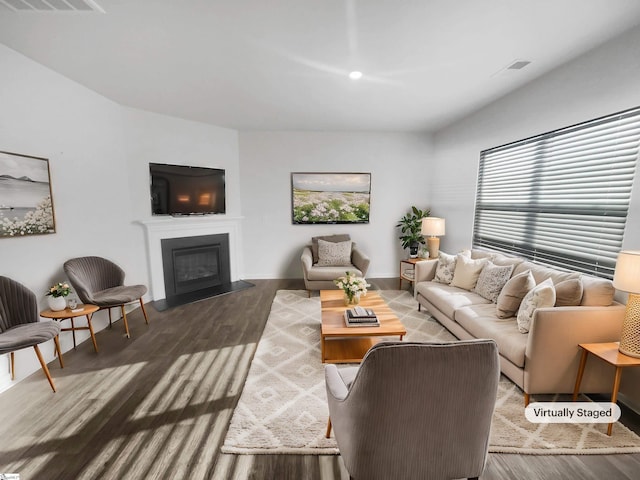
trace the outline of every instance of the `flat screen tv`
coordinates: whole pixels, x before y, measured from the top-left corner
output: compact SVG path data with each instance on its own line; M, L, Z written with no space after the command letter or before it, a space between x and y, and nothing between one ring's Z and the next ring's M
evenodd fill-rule
M152 210L152 215L181 215L224 214L226 210L225 191L225 170L214 168L150 163L151 198Z

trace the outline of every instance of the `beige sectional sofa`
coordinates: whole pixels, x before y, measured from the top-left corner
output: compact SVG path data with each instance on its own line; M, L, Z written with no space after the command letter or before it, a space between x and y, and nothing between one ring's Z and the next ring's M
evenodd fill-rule
M498 345L502 372L524 391L526 405L531 394L573 393L580 356L579 343L619 341L625 307L613 300L615 291L610 281L594 277L560 271L535 264L513 257L474 250L465 254L473 259L487 258L494 265L513 265L512 278L520 274L528 276L527 270L531 271L537 285L550 277L555 286L568 279L580 279L576 283L581 284L582 296L578 295L574 306L554 306L535 309L528 333L521 333L515 317L498 318L496 303L471 290L435 281L438 259L416 263L414 296L419 303L419 309L423 307L459 339L486 338L495 340ZM614 370L603 362L590 359L581 386L581 391L587 393L611 393Z

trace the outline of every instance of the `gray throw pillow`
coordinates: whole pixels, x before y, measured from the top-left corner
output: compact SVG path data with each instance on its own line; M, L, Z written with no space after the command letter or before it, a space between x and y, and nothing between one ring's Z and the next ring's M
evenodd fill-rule
M530 269L511 278L505 285L497 298L496 312L497 318L507 318L515 316L519 308L523 298L527 295L528 292L536 286L535 280Z
M498 266L489 261L484 267L479 276L474 290L477 294L490 301L496 303L499 295L503 288L510 278L515 265Z
M330 242L319 239L318 242L318 266L351 266L351 257L352 243L351 241L339 242Z
M312 251L313 262L315 265L318 261L318 240L321 239L325 241L332 242L343 242L351 239L349 234L334 234L336 235L331 235L312 237L311 249Z

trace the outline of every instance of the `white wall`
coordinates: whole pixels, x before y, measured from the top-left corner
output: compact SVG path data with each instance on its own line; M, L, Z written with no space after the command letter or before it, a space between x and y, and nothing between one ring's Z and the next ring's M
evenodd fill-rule
M398 133L266 132L240 132L240 167L243 210L244 262L246 278L301 278L300 254L304 245L315 235L338 233L348 233L371 258L369 277L387 277L398 276L398 260L407 253L401 250L395 225L410 206L428 207L428 165L431 149L431 138L424 134ZM370 223L365 225L291 225L291 172L370 172L372 176Z
M447 219L447 235L441 239L441 250L454 251L469 247L471 242L478 164L480 151L640 105L640 57L637 52L640 41L640 27L563 66L455 124L441 130L434 137L434 155L430 166L431 174L429 178L431 204ZM624 248L640 249L640 174L636 172L636 178L624 241Z
M56 234L15 238L0 238L0 273L21 282L36 293L41 309L46 307L44 294L52 283L66 280L61 265L70 257L98 254L125 266L144 254L142 245L129 242L138 232L131 222L129 190L126 178L126 164L122 127L121 108L116 104L0 45L0 150L49 158L56 225ZM40 368L32 348L16 352L16 380L21 379ZM0 357L0 390L9 387L8 354ZM128 282L145 282L145 272L127 268ZM95 317L94 327L101 330L107 323L105 311ZM53 345L51 341L41 349L47 361L53 360ZM63 351L72 347L71 335L63 334L61 340ZM85 332L76 332L79 339L86 338Z

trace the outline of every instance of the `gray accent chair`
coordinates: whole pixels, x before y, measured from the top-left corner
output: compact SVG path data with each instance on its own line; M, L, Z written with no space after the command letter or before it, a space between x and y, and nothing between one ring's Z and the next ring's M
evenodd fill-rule
M61 368L64 368L58 337L60 330L60 324L54 320L40 322L37 302L35 294L25 286L7 277L0 276L0 354L10 353L10 361L11 379L15 379L14 358L14 352L28 347L34 347L37 357L53 391L57 391L46 363L41 353L38 345L47 341L53 339Z
M126 334L130 338L128 323L125 309L125 305L134 302L139 302L147 325L149 322L142 297L147 291L147 286L141 285L124 286L125 272L116 264L102 257L90 256L70 259L64 263L64 270L81 301L86 304L92 304L104 309L108 309L110 326L112 321L111 314L111 307L120 307Z
M337 288L333 280L344 275L346 271L350 271L361 277L365 277L370 263L369 257L353 243L351 254L351 264L338 266L322 266L318 265L318 238L330 242L340 242L351 240L349 234L340 234L342 235L318 236L312 238L312 242L304 247L301 257L302 268L305 287L310 296L312 290L335 289Z
M370 349L359 367L338 368L331 364L325 366L325 373L330 419L327 437L333 424L336 440L347 471L355 480L478 478L484 470L488 449L490 427L496 399L500 371L497 345L492 339L443 343L381 342Z

